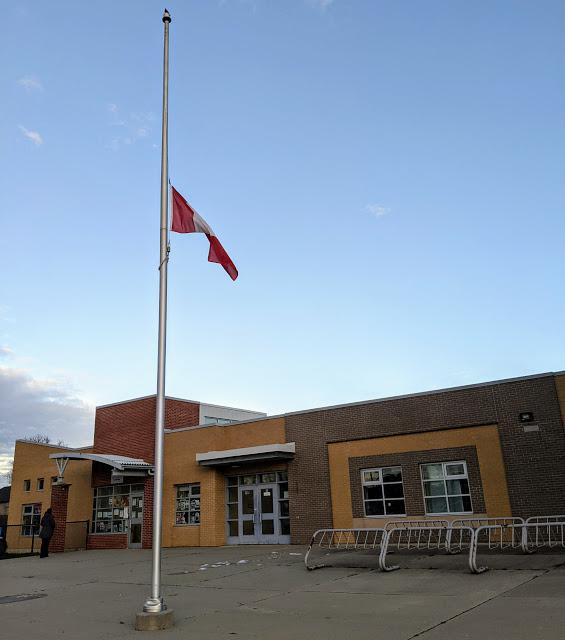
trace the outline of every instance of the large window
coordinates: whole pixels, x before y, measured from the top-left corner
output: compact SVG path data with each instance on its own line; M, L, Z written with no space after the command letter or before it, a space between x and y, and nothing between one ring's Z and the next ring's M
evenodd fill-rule
M237 422L237 420L210 416L204 416L204 424L209 424L226 425L231 424Z
M196 525L200 524L200 483L181 485L177 486L175 525Z
M445 514L460 514L472 512L472 507L466 463L462 461L420 465L423 484L426 514L432 515Z
M364 508L365 516L370 517L389 515L406 515L405 506L402 477L402 471L401 467L384 467L386 468L366 469L361 471Z
M31 536L34 534L38 535L41 517L41 503L36 503L34 504L24 504L22 510L22 521L21 536Z
M130 509L130 493L143 493L144 489L144 484L138 484L136 485L116 485L96 488L94 492L91 532L104 534L125 533L128 529L127 525L131 516Z

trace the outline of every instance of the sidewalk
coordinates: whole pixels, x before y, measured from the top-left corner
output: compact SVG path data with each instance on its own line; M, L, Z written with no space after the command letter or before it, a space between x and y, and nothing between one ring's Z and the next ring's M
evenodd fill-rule
M467 573L464 559L456 556L402 558L403 570L387 574L365 568L327 568L309 572L303 566L304 548L292 546L167 549L163 555L163 593L169 606L175 610L176 628L165 632L145 633L133 631L133 618L149 594L150 552L137 550L78 552L52 555L42 561L38 556L0 561L0 634L4 640L152 638L214 640L233 638L270 640L289 639L373 640L380 637L390 640L407 640L417 637L425 640L492 639L556 640L562 638L565 627L565 554L488 556L488 566L499 567L479 576Z

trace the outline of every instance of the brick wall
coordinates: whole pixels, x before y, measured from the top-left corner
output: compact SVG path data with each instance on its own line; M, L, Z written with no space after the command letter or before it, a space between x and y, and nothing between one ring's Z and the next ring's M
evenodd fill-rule
M55 552L63 552L65 549L65 544L67 513L69 490L70 484L61 484L57 485L53 485L51 491L51 505L53 516L55 520L55 530L50 545L50 551Z
M106 535L102 534L98 534L94 535L89 535L87 541L87 550L106 549L126 549L128 546L127 534L110 534Z
M452 448L389 454L374 456L357 457L349 459L350 482L353 511L353 518L365 518L362 491L361 470L376 467L401 466L406 510L406 516L425 516L425 509L420 468L420 464L463 460L467 462L467 467L473 512L483 514L486 510L482 487L479 464L475 446L469 447Z
M154 437L156 413L156 396L149 397L97 408L95 420L94 445L93 449L94 453L114 454L143 459L148 462L153 462L154 456ZM187 426L194 426L199 424L199 404L190 402L167 398L165 406L165 428L172 429Z
M565 512L565 435L553 375L407 397L286 415L286 440L296 442L296 458L289 464L292 541L305 544L315 529L332 527L332 515L327 445L332 442L414 433L477 425L497 424L507 473L508 488L513 514L517 516ZM526 433L519 421L519 412L532 411L540 431Z
M147 549L152 548L153 501L154 481L153 476L149 476L145 482L143 504L143 514L142 537L142 548Z

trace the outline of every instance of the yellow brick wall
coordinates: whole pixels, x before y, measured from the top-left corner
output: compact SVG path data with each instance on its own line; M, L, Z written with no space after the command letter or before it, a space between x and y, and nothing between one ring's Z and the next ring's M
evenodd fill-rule
M478 427L444 430L399 436L386 437L330 444L328 447L333 523L334 528L369 527L381 526L376 518L359 518L353 519L349 469L349 458L395 453L451 448L475 445L477 453L487 514L491 516L510 516L511 512L504 466L498 432L496 425L487 425Z
M8 525L21 523L23 504L41 503L41 512L44 513L51 503L51 477L57 475L57 469L55 461L49 458L50 454L70 450L64 447L38 444L21 441L16 441L8 520ZM66 482L72 485L69 491L67 521L90 520L92 512L91 461L72 461L68 463L64 476ZM27 548L29 541L20 537L19 528L8 526L7 541L10 549ZM41 492L37 490L37 478L44 478L44 488ZM31 487L29 492L24 491L24 483L25 479L30 479ZM84 448L83 452L90 451Z
M285 431L284 418L273 418L239 425L211 426L167 433L165 437L164 460L163 525L163 546L221 546L226 542L225 531L225 477L221 471L199 466L196 462L196 454L213 450L222 450L285 442ZM50 504L51 476L58 475L54 460L49 459L49 454L67 450L63 447L49 446L17 441L16 446L9 516L9 524L21 523L22 505L38 502L42 503L42 514ZM70 460L64 473L65 481L72 485L69 492L68 521L90 519L92 509L91 462ZM176 484L201 483L201 524L194 526L175 526L175 510ZM8 538L8 543L13 549L29 545L26 539L18 543L18 528L9 528L13 533L13 539ZM45 477L45 487L43 491L36 491L37 477ZM31 479L31 492L23 492L24 479Z
M196 461L196 453L216 451L285 442L285 431L284 418L273 418L239 425L219 426L210 426L166 433L164 455L165 459L163 501L163 543L164 547L185 546L220 546L226 543L225 527L226 517L225 477L221 471L199 466ZM201 483L201 525L175 525L175 510L176 484ZM241 467L240 472L244 473L245 469Z

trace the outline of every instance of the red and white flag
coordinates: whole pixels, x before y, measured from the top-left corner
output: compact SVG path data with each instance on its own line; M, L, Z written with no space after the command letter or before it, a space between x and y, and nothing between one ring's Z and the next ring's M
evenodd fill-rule
M171 230L178 233L204 233L207 237L210 243L210 248L208 257L208 261L218 263L223 267L230 277L234 280L238 277L238 272L234 264L209 225L203 219L191 206L179 192L171 185L172 195L172 223Z

